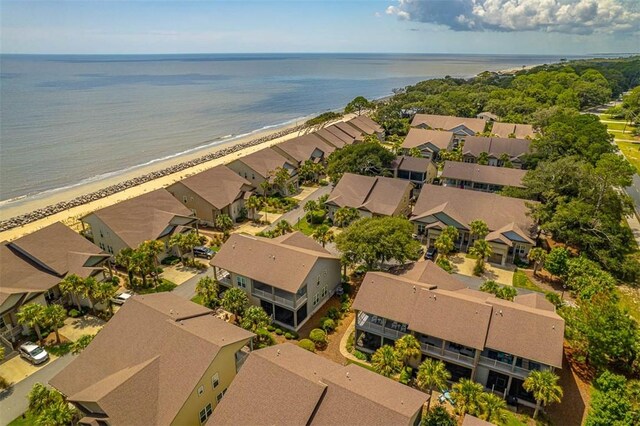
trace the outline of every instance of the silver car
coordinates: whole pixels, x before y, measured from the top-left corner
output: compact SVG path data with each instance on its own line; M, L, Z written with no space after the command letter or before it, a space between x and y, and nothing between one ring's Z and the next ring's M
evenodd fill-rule
M26 342L19 347L19 352L20 356L35 365L45 362L49 359L49 354L43 348L36 344L31 342Z
M125 292L117 293L115 297L111 299L112 303L119 305L121 305L125 303L129 298L133 296L133 292L129 291L123 291Z

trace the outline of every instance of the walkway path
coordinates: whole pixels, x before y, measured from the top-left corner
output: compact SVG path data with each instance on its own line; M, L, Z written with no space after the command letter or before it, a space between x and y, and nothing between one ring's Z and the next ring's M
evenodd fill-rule
M349 360L355 361L361 363L367 362L360 360L350 353L347 349L347 342L351 334L355 329L355 318L347 328L340 342L339 350L342 355Z
M212 277L214 276L212 267L209 267L208 269L200 273L185 281L180 285L175 288L172 292L173 293L190 301L195 295L195 291L198 281L202 278L206 276Z
M0 426L5 426L13 420L24 413L28 407L28 401L27 396L34 384L39 382L45 384L72 361L77 356L68 354L60 358L53 360L36 372L13 386L7 391L0 394Z

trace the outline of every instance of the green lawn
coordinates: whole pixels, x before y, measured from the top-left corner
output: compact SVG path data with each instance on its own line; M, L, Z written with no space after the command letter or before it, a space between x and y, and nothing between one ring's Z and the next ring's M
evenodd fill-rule
M640 174L640 144L636 144L629 142L616 141L616 143L626 158L635 168L636 172Z
M640 291L631 288L621 287L617 292L619 298L619 302L620 306L627 310L631 316L640 322Z
M318 225L310 225L304 216L297 224L293 226L293 228L299 231L308 236L310 236Z
M160 284L154 288L151 287L147 288L140 288L135 291L139 294L144 294L164 292L168 292L173 290L177 285L169 280L162 279Z
M347 361L348 364L354 364L367 369L371 371L374 371L373 367L370 365L360 362L349 359Z
M196 295L190 300L193 302L197 304L202 305L204 306L203 299L202 301L202 296L198 295Z
M513 278L512 285L517 288L521 288L530 290L542 293L545 293L545 291L530 280L528 278L524 272L520 270L514 272Z
M614 123L604 123L610 131L611 130L622 130L629 131L629 132L635 128L629 124L627 124L623 121L618 121Z
M32 416L30 411L25 412L25 416L24 420L21 416L15 419L8 424L8 426L30 426L35 424L35 418Z
M509 411L506 412L507 419L505 423L503 424L506 426L525 426L528 424L522 421L521 421L518 415Z

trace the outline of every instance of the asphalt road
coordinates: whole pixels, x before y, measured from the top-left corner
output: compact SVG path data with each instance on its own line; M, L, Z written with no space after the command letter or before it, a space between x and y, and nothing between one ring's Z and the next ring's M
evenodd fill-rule
M31 389L35 383L39 383L48 384L48 381L70 363L77 355L68 354L50 362L33 374L16 384L7 391L0 394L0 425L5 426L13 420L24 413L28 407L28 401L27 397Z

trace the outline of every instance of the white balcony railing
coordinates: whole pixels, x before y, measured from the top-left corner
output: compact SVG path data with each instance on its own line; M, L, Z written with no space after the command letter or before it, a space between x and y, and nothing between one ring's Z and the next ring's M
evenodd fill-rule
M430 344L429 343L421 342L421 348L423 352L430 355L434 355L440 358L465 364L472 367L474 364L474 358L464 355L456 351L446 350L443 351L441 347Z
M517 375L525 377L529 374L531 370L523 368L507 363L494 359L489 358L484 356L480 356L480 364L487 367L493 368L500 371L508 373L514 373Z
M372 332L381 336L397 339L403 336L407 333L400 330L392 329L379 324L374 323L369 321L365 321L362 325L358 325L359 329Z

